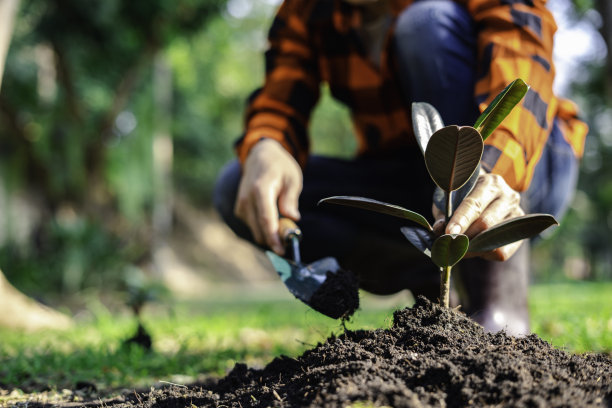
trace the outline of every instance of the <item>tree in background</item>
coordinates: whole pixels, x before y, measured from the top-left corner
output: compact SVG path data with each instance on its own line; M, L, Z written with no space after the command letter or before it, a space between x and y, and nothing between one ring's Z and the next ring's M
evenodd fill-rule
M9 57L5 87L0 99L0 110L2 114L3 154L12 158L19 157L20 169L27 183L44 194L46 206L53 211L66 202L87 213L115 212L116 204L106 176L106 167L110 146L131 130L133 120L120 114L131 104L138 104L143 91L148 91L154 57L175 38L188 36L200 31L206 22L220 13L223 0L203 1L188 0L128 1L97 0L86 2L75 0L34 0L23 3L13 51ZM147 104L152 105L152 97L146 94Z
M69 318L46 307L41 305L24 295L13 287L6 279L0 270L0 309L4 311L0 316L0 326L30 330L34 330L51 327L58 328L65 328L70 326L71 322ZM19 0L0 0L0 84L1 86L4 69L6 53L11 39L16 12L19 4Z
M156 126L169 128L168 124L160 124L157 117L164 101L153 97L164 77L153 73L163 70L163 54L172 42L202 32L210 21L221 14L226 0L165 0L143 1L97 0L85 2L77 0L32 0L22 2L7 63L0 101L0 164L3 182L11 192L26 189L38 197L38 210L41 215L33 240L34 244L22 258L29 261L16 266L19 249L9 245L1 255L7 274L20 278L24 272L35 287L42 278L52 290L55 281L79 289L79 276L70 276L71 264L80 265L77 269L112 269L118 265L108 254L109 250L118 250L113 256L135 262L147 257L151 244L151 220L154 203L153 134ZM45 270L35 271L36 259L46 254ZM56 267L63 270L63 277L56 278L48 271ZM6 265L19 267L12 273Z
M566 18L573 27L585 27L596 34L599 30L600 38L590 37L590 48L594 49L593 54L585 61L573 61L572 83L569 91L571 98L578 103L582 115L589 125L589 134L587 138L576 197L568 214L562 222L555 238L544 243L539 255L536 253L543 278L606 279L612 278L612 251L608 243L612 230L612 182L609 175L612 171L612 134L609 130L612 126L612 54L608 51L612 42L612 5L607 0L572 0L572 7L567 8ZM570 45L558 41L556 47L567 47Z
M263 80L263 52L266 46L266 31L279 0L155 0L151 1L91 0L23 0L0 94L0 177L11 192L23 189L33 192L41 215L29 246L6 244L0 251L0 267L22 287L41 296L41 288L71 293L85 286L109 287L113 270L119 276L126 265L137 264L150 257L154 245L156 214L161 214L159 224L171 222L167 207L158 205L168 198L158 192L162 178L162 190L186 195L200 208L208 207L213 183L221 165L232 156L232 143L242 130L244 100ZM559 237L544 243L542 259L558 259L546 269L561 272L569 256L591 265L589 277L610 277L610 251L606 246L612 223L612 187L606 175L612 141L604 130L609 113L609 98L602 91L610 62L583 67L585 80L574 85L571 97L578 101L591 126L579 192L572 210L558 231ZM348 111L324 93L311 124L314 152L350 156L355 151ZM609 27L605 0L574 0L574 19L594 24L600 15L602 33ZM171 174L159 175L154 168L155 149L170 155Z

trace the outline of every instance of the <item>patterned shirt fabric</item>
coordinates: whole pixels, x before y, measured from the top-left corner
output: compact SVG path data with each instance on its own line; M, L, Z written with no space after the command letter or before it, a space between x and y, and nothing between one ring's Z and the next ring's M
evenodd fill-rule
M359 39L359 30L362 23L362 10L339 0L284 0L269 31L269 48L266 54L266 77L264 85L249 98L246 116L246 132L235 144L239 159L243 163L252 146L264 137L276 140L304 166L309 153L308 123L311 112L319 97L321 83L328 83L332 96L349 107L358 141L358 155L383 155L398 148L417 145L412 130L410 104L402 96L392 46L394 23L388 30L379 65L372 62ZM526 191L555 120L578 158L582 156L588 126L577 118L577 109L573 102L556 97L553 92L554 67L552 61L553 41L556 25L543 0L455 0L467 9L478 27L478 74L474 96L482 112L505 85L520 77L531 87L524 99L485 142L483 165L486 170L502 175L508 184L517 191ZM414 0L391 0L391 11L394 19Z

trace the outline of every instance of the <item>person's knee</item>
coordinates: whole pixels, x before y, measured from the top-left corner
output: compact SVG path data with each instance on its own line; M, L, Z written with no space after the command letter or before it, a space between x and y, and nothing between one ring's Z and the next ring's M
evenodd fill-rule
M564 216L573 198L576 188L578 176L578 160L575 155L572 148L565 139L557 123L555 122L539 162L536 166L529 189L524 194L529 212L548 213L560 219Z
M224 166L217 178L213 193L213 204L215 208L220 215L227 223L229 219L234 218L234 207L241 175L241 168L239 163L237 160L233 160Z
M472 124L480 114L474 98L474 89L477 72L477 35L476 26L473 19L464 6L450 0L431 0L429 1L417 1L405 9L399 17L395 31L395 47L404 97L410 101L427 102L433 105L440 113L446 124Z
M472 19L464 7L451 0L431 0L429 1L417 1L403 11L398 18L395 33L400 52L407 53L414 58L420 58L424 55L430 55L438 48L446 45L450 39L464 32L472 32Z

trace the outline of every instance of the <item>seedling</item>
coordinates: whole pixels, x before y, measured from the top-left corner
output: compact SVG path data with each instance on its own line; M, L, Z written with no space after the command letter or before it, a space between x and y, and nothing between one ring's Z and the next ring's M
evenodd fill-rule
M426 103L412 103L412 114L415 137L422 152L429 175L437 186L433 198L434 204L445 214L446 224L452 216L454 210L471 191L475 185L480 172L480 163L486 139L520 101L528 91L528 87L522 79L516 79L499 94L479 117L473 127L452 125L444 127L441 117L434 107ZM463 234L435 234L432 227L424 216L399 206L367 198L351 196L336 196L323 199L318 203L328 203L356 207L414 221L418 226L405 226L400 229L409 242L426 255L441 269L440 304L448 308L449 303L451 268L468 254L476 254L490 251L514 242L535 236L551 226L558 224L554 217L548 214L531 214L508 220L484 231L471 239Z
M130 268L124 277L128 292L127 304L133 312L137 322L136 333L122 343L129 346L135 344L141 347L145 350L152 350L152 338L142 322L142 311L145 305L152 302L160 300L168 295L168 289L159 281L148 278L139 268Z

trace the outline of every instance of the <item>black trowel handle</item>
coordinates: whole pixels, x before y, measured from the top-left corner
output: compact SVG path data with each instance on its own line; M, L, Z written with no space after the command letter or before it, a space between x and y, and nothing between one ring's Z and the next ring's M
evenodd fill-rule
M301 260L299 248L299 242L302 236L302 233L300 229L295 223L294 221L288 218L282 217L279 220L279 235L282 241L285 246L291 245L293 253L293 257L295 262L299 263Z

